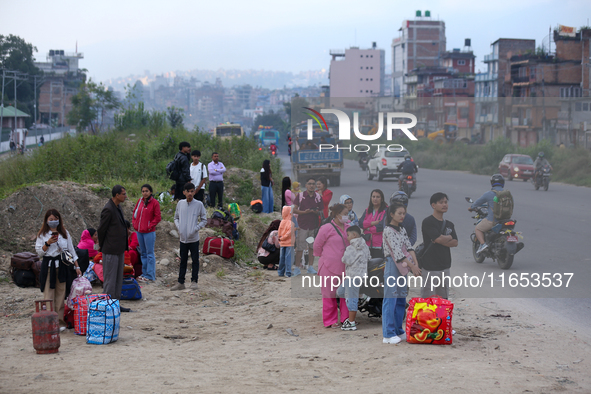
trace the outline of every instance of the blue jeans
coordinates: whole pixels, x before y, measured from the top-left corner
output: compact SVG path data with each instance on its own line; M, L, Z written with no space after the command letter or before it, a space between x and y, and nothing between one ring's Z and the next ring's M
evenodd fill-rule
M142 270L142 276L146 278L151 280L155 280L155 274L156 276L155 267L156 263L154 249L156 237L156 231L148 233L144 233L136 232L139 244L141 254Z
M355 312L358 310L359 290L359 286L354 285L358 282L361 286L361 280L354 281L355 277L351 277L351 280L345 279L342 284L337 290L336 295L340 298L346 297L347 309L351 312Z
M278 276L284 276L291 277L292 273L291 271L292 263L293 247L280 247L280 259L278 269Z
M272 187L270 185L269 187L261 186L262 195L263 207L263 213L272 213L274 208L274 199Z
M403 324L405 314L406 298L408 291L408 285L405 280L404 287L398 287L396 283L399 277L407 277L401 275L397 268L395 263L391 256L388 256L385 267L384 278L384 296L382 308L382 322L383 338L389 338L400 335L404 333ZM402 284L402 279L399 280Z

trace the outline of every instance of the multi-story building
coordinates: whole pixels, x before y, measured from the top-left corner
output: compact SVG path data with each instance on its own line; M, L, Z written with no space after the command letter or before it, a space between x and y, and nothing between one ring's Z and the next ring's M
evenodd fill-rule
M392 92L395 97L401 97L407 90L405 86L404 76L409 73L414 69L421 67L437 67L441 65L441 55L445 54L446 48L445 23L441 21L432 20L430 16L430 11L425 11L425 17L421 17L421 11L417 11L415 20L403 20L402 26L399 30L399 37L393 39L392 44Z
M45 83L40 87L38 112L40 116L39 123L55 126L63 126L68 124L66 120L68 114L72 108L71 99L78 91L78 86L84 81L85 75L79 71L79 60L84 58L83 54L77 52L71 53L67 53L63 50L50 50L47 55L46 62L35 62L36 66L43 71Z
M331 50L330 53L332 57L329 74L330 86L330 97L373 97L383 95L384 90L385 72L385 51L377 48L375 41L370 49L361 49L357 47L352 47L346 50Z
M475 129L480 133L482 142L487 142L498 137L506 136L503 114L504 105L499 105L499 98L506 97L505 86L505 75L508 69L508 56L521 54L535 51L535 40L527 39L512 39L500 38L491 44L492 53L484 56L484 61L487 66L487 71L483 73L478 73L475 77Z

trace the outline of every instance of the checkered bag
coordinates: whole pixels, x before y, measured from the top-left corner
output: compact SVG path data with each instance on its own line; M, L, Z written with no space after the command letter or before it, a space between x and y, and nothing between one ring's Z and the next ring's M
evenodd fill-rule
M119 332L120 316L120 309L119 300L115 299L102 299L93 301L89 306L88 313L86 340L87 344L107 344L117 341Z
M92 295L86 295L77 297L72 301L74 313L74 326L75 334L80 335L86 335L87 322L88 312L88 307L91 302L95 300L102 299L107 299L111 297L106 294L94 294Z

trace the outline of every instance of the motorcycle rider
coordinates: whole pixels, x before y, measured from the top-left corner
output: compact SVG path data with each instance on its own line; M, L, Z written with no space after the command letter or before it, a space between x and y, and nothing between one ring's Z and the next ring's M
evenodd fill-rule
M398 185L400 190L402 179L406 178L406 176L411 175L415 178L415 188L416 186L416 177L413 175L418 172L418 168L416 164L412 159L410 155L404 155L404 161L398 166L397 171L403 173L398 179Z
M540 171L545 165L549 166L552 170L552 168L548 161L545 157L544 151L540 151L534 163L534 170L535 168L534 175L534 185L537 181L537 177L540 175Z
M270 150L272 154L275 154L277 150L278 149L276 144L273 141L269 147Z
M501 174L495 174L490 178L491 190L486 192L472 204L468 210L472 212L477 207L487 204L488 210L487 217L483 219L476 225L475 232L477 238L480 243L480 246L476 253L479 254L489 247L485 240L484 234L488 231L491 230L494 225L494 212L493 214L494 199L496 195L494 191L502 191L505 184L505 180Z

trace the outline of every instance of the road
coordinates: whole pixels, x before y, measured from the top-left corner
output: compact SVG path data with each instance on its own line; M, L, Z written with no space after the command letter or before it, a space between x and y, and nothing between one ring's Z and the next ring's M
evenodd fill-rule
M588 328L591 321L591 307L587 301L591 296L591 249L588 244L591 225L591 211L589 207L591 189L552 182L548 191L535 191L531 182L514 181L506 183L506 189L511 190L515 202L514 217L516 221L516 230L523 233L525 248L516 255L513 265L509 270L502 270L490 259L486 259L483 264L474 263L469 236L474 230L474 221L467 209L469 205L465 200L466 195L475 199L490 188L489 177L462 172L420 169L417 175L418 189L409 202L408 212L414 216L419 230L419 243L422 239L420 229L421 221L432 213L429 201L431 194L440 191L449 195L449 210L445 217L454 223L459 241L458 247L452 249L452 276L476 276L480 278L486 272L486 285L490 283L488 275L493 274L493 289L456 288L456 297L506 298L505 303L530 308L542 309L548 314ZM348 194L355 200L354 210L359 217L368 206L371 189L382 189L387 199L397 188L397 180L388 179L381 182L368 180L356 161L346 160L340 187L329 187L333 192L333 202L337 202L340 195ZM533 273L574 273L568 288L565 287L566 275L561 287L509 287L508 274L524 275ZM287 156L281 156L284 174L291 176L291 167ZM500 288L500 274L505 274L505 288Z

